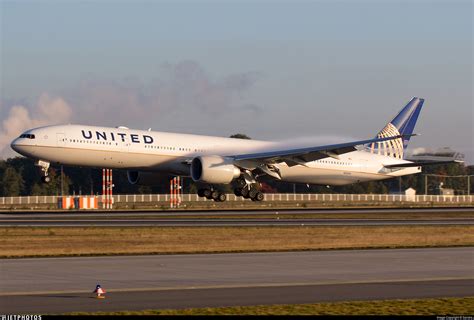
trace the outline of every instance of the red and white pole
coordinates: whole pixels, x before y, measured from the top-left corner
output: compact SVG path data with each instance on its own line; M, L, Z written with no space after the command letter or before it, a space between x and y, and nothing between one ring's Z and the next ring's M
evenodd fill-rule
M170 181L170 207L173 208L177 208L180 206L181 202L181 193L180 189L181 179L178 175L177 177L173 177Z
M176 181L177 183L177 179L175 176L173 179L173 188L174 188L173 192L174 208L178 207L177 206L177 185Z
M104 210L106 207L106 180L105 182L106 176L106 169L102 169L102 206Z
M173 179L171 179L170 182L170 208L173 208Z
M181 190L180 186L181 180L179 175L177 178L176 190L177 198L177 207L179 207L181 203L181 199L180 195L181 191L179 190Z
M108 187L108 205L109 203L108 209L112 209L113 203L113 180L112 169L108 169L109 184Z
M109 169L106 169L106 209L109 209Z
M112 169L103 169L102 172L102 205L103 209L112 209L113 201L113 180Z

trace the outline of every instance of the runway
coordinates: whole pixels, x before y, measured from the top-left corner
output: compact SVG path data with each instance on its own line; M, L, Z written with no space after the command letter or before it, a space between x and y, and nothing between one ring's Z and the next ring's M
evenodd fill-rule
M330 219L281 219L277 217L272 219L227 219L223 218L211 219L198 218L194 219L173 219L165 218L143 219L103 219L99 218L93 219L77 219L73 218L39 219L29 219L25 218L21 219L16 218L0 219L0 227L85 227L89 226L104 227L212 227L222 227L279 226L393 226L398 225L407 226L440 225L444 226L457 225L474 225L474 218L430 219Z
M382 226L405 225L474 225L474 208L438 208L434 209L372 209L316 210L312 209L304 210L284 210L224 211L172 212L145 212L141 211L99 212L37 213L28 212L0 214L0 227L16 226L21 227L33 227L37 226L50 227L56 226L73 227L97 226L102 227L112 226L129 227L148 227L152 226L167 227L185 227L236 226L327 226ZM397 218L386 217L387 213L397 213ZM350 218L351 214L365 215L370 216L362 218L355 216ZM307 217L311 215L325 214L325 217ZM346 214L347 218L341 218L340 214ZM436 216L442 213L442 217Z
M392 213L409 214L415 213L422 214L455 213L470 213L474 214L474 207L452 207L420 208L395 208L374 207L370 208L346 208L342 209L338 208L314 209L280 209L276 208L270 209L249 210L245 209L240 210L236 209L224 210L201 210L189 209L167 210L113 210L105 211L101 210L87 211L63 210L64 211L46 210L34 211L30 210L0 211L0 217L8 218L12 217L27 217L31 218L38 217L56 217L61 216L88 217L115 217L132 216L137 217L158 216L175 217L198 216L262 216L278 214L281 215L302 215L327 214L352 214L356 215L365 214Z
M329 297L337 296L342 300L353 300L354 295L357 291L357 300L395 299L400 298L400 292L404 292L404 298L434 298L439 296L438 292L444 292L444 296L458 297L463 296L472 296L474 281L470 280L454 280L450 281L368 283L354 284L267 287L200 289L156 291L116 292L108 294L105 300L93 299L90 293L74 293L0 297L5 304L2 310L7 314L19 313L42 314L55 314L71 312L89 312L131 310L162 309L173 309L211 307L232 306L238 304L239 306L285 304L294 304L335 301Z
M54 313L84 311L140 310L154 308L176 308L289 303L306 303L323 301L461 296L474 296L474 247L457 248L323 251L264 253L169 255L67 258L11 259L0 260L0 308L3 313ZM91 299L91 292L98 282L109 292L106 300Z

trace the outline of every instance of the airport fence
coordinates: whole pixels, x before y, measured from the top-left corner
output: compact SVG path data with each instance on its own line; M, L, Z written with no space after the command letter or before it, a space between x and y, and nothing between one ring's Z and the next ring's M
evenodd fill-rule
M283 194L275 194L269 193L265 195L265 201L278 202L301 202L316 203L320 202L329 203L336 202L365 203L396 203L400 202L423 203L455 204L474 205L474 195L401 195L379 194L295 194L291 193ZM0 206L5 207L9 207L17 205L23 206L34 205L57 205L61 200L62 196L24 196L22 197L0 197ZM131 194L127 195L113 195L113 201L114 205L123 204L135 204L158 203L169 204L171 199L169 194ZM189 203L211 201L194 194L183 194L179 196L182 203L188 202ZM227 201L232 202L249 202L251 200L238 197L233 194L227 194ZM102 202L102 196L96 196L99 202ZM70 197L81 197L79 196L67 196Z

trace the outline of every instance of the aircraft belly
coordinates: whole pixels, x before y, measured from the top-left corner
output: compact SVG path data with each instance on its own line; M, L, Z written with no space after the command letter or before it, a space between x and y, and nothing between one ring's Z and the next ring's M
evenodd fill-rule
M372 180L380 180L390 178L387 176L362 172L346 171L337 169L323 168L314 168L298 166L289 167L285 166L280 168L280 173L283 181L301 183L327 185L331 185L335 186L340 185L344 185Z
M178 170L179 163L176 162L176 157L151 154L147 154L101 150L70 148L59 149L56 147L35 147L34 157L38 159L66 165L104 168L121 169L148 169L164 166L168 169L175 166Z

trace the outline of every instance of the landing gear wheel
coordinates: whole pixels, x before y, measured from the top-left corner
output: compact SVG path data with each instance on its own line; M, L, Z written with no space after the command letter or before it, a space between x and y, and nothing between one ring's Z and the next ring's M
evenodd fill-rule
M227 196L225 195L227 194L221 193L220 192L216 200L216 201L221 202L227 201L226 200Z
M211 197L213 200L217 200L219 196L219 192L217 190L213 190L212 192L211 190Z
M248 188L243 188L241 191L241 196L245 198L249 198L249 192Z
M199 197L205 197L204 193L205 191L205 189L199 189L197 193Z
M209 189L204 189L203 192L203 196L207 198L208 199L212 199L211 192L211 190Z
M51 178L48 176L44 176L40 178L42 179L41 180L42 182L47 184L47 183L51 182Z
M235 189L234 190L234 194L237 196L242 196L242 189L238 188L237 188Z
M254 199L255 199L255 198L259 191L255 189L252 188L249 192L248 196L250 197L248 198Z
M261 192L257 192L257 193L253 199L255 199L255 201L263 201L264 199L264 194Z
M236 183L238 187L238 188L242 189L243 188L246 186L246 181L243 179L239 179L235 181L237 182Z

